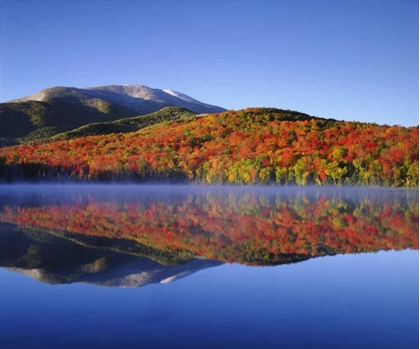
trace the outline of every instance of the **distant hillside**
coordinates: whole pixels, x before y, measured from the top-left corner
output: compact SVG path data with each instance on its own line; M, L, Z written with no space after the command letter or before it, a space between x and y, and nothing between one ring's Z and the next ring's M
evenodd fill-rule
M92 123L99 123L110 122L124 118L153 113L163 108L172 106L187 109L195 113L213 113L225 111L223 108L203 103L181 93L169 90L154 89L139 85L127 85L123 86L111 85L83 89L71 87L57 87L46 89L32 95L14 100L8 103L0 103L0 146L6 146L31 141L45 140L57 134L73 130ZM94 127L87 130L97 134L98 130ZM102 128L109 130L107 125ZM81 134L79 130L74 134Z
M93 136L29 146L9 147L0 149L0 178L6 181L23 180L61 180L65 179L107 181L111 180L162 181L214 184L256 184L305 185L309 184L326 185L373 185L418 187L419 163L418 127L385 126L356 122L348 122L319 118L298 112L269 108L250 108L245 110L213 114L189 121L164 122L132 133Z
M30 101L0 104L0 146L32 141L44 140L56 134L71 130L90 123L113 121L119 119L139 115L135 111L101 100L96 100L96 106L79 104L81 105L74 104L61 100L54 99L46 101Z
M145 127L150 126L165 121L174 121L183 119L186 120L197 117L197 114L183 108L177 107L167 107L151 114L121 119L111 122L94 123L86 125L76 129L53 136L50 140L62 140L97 135L103 135L115 133L124 133L133 132Z

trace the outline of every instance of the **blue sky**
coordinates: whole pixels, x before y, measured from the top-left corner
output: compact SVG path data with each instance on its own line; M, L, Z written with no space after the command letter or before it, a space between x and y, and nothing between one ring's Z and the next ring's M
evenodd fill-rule
M298 110L316 116L346 120L370 121L380 124L419 125L419 45L418 0L234 0L190 1L186 0L104 1L38 1L0 0L0 101L4 102L56 85L82 87L110 84L140 84L155 88L172 89L189 95L199 100L231 109L259 106Z

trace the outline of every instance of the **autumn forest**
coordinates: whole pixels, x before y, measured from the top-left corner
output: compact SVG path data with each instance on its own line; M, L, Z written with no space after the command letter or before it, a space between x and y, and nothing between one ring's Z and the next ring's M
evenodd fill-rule
M43 181L116 181L190 183L197 184L319 185L418 187L419 136L418 127L382 126L376 124L323 119L292 111L266 108L250 108L244 110L197 116L180 120L160 122L131 133L114 133L55 141L47 141L0 148L0 179L5 182L28 180Z

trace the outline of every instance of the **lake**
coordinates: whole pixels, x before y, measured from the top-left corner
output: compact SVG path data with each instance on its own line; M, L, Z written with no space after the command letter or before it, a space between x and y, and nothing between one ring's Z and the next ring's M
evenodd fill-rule
M419 348L419 198L417 190L372 188L159 186L131 185L1 185L0 191L0 348L265 348Z

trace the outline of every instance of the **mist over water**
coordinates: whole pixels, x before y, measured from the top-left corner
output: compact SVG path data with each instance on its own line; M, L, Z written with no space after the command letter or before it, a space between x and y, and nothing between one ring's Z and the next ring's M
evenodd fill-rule
M0 325L0 348L71 348L164 347L209 348L337 347L344 348L415 348L418 344L418 249L419 211L417 190L376 188L260 187L131 185L1 185L0 190L0 267Z

